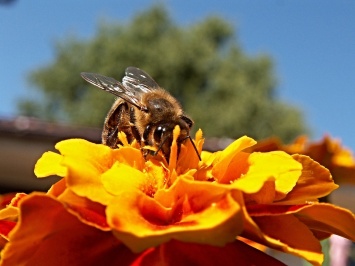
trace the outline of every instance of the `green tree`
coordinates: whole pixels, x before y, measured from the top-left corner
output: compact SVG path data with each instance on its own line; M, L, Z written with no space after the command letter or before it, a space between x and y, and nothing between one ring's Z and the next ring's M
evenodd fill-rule
M54 62L29 74L30 82L37 91L39 100L24 100L19 103L19 108L22 114L35 115L44 119L63 120L80 125L101 126L105 116L113 101L113 96L93 87L81 79L80 72L93 72L121 79L127 66L136 66L146 71L163 87L171 92L182 104L186 112L195 120L196 128L203 128L206 137L223 136L235 138L245 134L258 139L273 135L277 135L287 142L306 130L299 110L278 100L275 96L275 81L271 59L267 55L252 57L245 54L236 40L233 27L220 17L207 17L202 21L188 27L181 27L172 21L164 8L156 6L139 14L129 24L114 24L100 23L96 36L89 40L81 40L77 38L68 38L58 44L55 48L56 53Z

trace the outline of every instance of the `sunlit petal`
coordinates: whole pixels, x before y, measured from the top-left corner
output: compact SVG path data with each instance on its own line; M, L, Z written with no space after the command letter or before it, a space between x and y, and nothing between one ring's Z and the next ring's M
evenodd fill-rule
M37 162L35 166L34 172L37 177L42 178L40 177L45 177L53 175L55 175L63 177L66 175L66 167L65 167L61 164L63 157L60 155L56 153L49 151L50 152L45 152L42 156Z
M286 194L292 190L301 174L302 165L296 161L290 156L284 152L276 151L278 152L260 153L254 153L249 156L248 162L250 166L247 173L242 177L236 180L232 185L246 193L256 193L261 189L265 182L269 180L275 182L275 189L277 192Z

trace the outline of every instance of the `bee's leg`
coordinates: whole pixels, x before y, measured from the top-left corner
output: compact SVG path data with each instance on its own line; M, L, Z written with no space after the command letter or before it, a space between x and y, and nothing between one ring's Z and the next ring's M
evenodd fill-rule
M125 132L128 140L130 142L132 138L129 123L128 110L127 112L128 106L124 103L117 106L115 102L105 120L104 126L102 134L102 143L114 149L118 148L118 144L122 144L118 137L118 132L122 131Z
M109 119L107 123L105 123L104 128L102 134L102 143L110 147L115 149L120 142L118 138L119 124L120 123L116 122L119 118L121 114L121 110L118 110L118 112L114 113Z
M149 139L149 135L150 135L153 128L152 126L148 124L145 129L142 135L142 144L146 145L147 146L153 146L152 140L151 142ZM149 155L155 156L159 150L157 151L156 151L149 149L142 149L142 150L144 157L147 157Z
M137 143L141 143L141 140L139 132L136 126L135 125L136 120L134 112L134 108L132 106L130 109L130 120L131 130L133 137L139 142Z
M118 131L118 127L117 125L114 129L109 131L106 137L105 142L104 144L112 148L117 148L118 143L120 143L120 142L117 137Z

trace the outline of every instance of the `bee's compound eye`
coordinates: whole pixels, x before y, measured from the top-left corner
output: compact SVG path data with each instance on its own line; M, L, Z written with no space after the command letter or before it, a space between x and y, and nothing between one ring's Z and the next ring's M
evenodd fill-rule
M165 131L165 128L161 126L159 126L155 129L154 134L154 140L159 143L160 142Z

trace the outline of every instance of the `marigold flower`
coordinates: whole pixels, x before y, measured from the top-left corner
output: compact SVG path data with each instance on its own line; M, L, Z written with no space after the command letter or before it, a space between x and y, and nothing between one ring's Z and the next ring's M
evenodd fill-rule
M317 265L321 264L323 257L318 240L335 233L355 240L355 219L353 214L346 210L329 204L318 203L318 198L325 196L337 187L330 176L329 171L308 157L301 155L291 156L281 151L262 153L246 151L257 142L247 136L238 139L223 151L212 153L202 151L203 140L201 131L197 132L194 142L201 155L200 161L191 143L187 141L182 145L178 156L176 140L179 135L179 128L175 127L169 162L162 156L144 157L137 143L129 144L122 133L118 136L124 145L115 150L80 139L73 139L59 142L56 146L60 153L46 152L36 164L35 173L39 178L54 174L64 177L46 193L33 193L23 198L19 205L20 217L17 225L11 232L2 254L3 261L14 264L26 261L37 264L46 259L51 262L60 254L60 262L69 264L89 254L95 257L91 262L110 254L115 257L107 263L112 264L122 255L127 263L143 263L164 261L195 262L222 260L234 265L233 259L255 263L268 256L235 239L240 236L279 250L300 256ZM203 250L204 257L199 256L197 250ZM178 257L176 249L186 255ZM268 259L270 264L277 265L274 260ZM242 255L242 251L248 252L249 256ZM58 243L64 244L58 250ZM95 238L99 243L90 241Z

